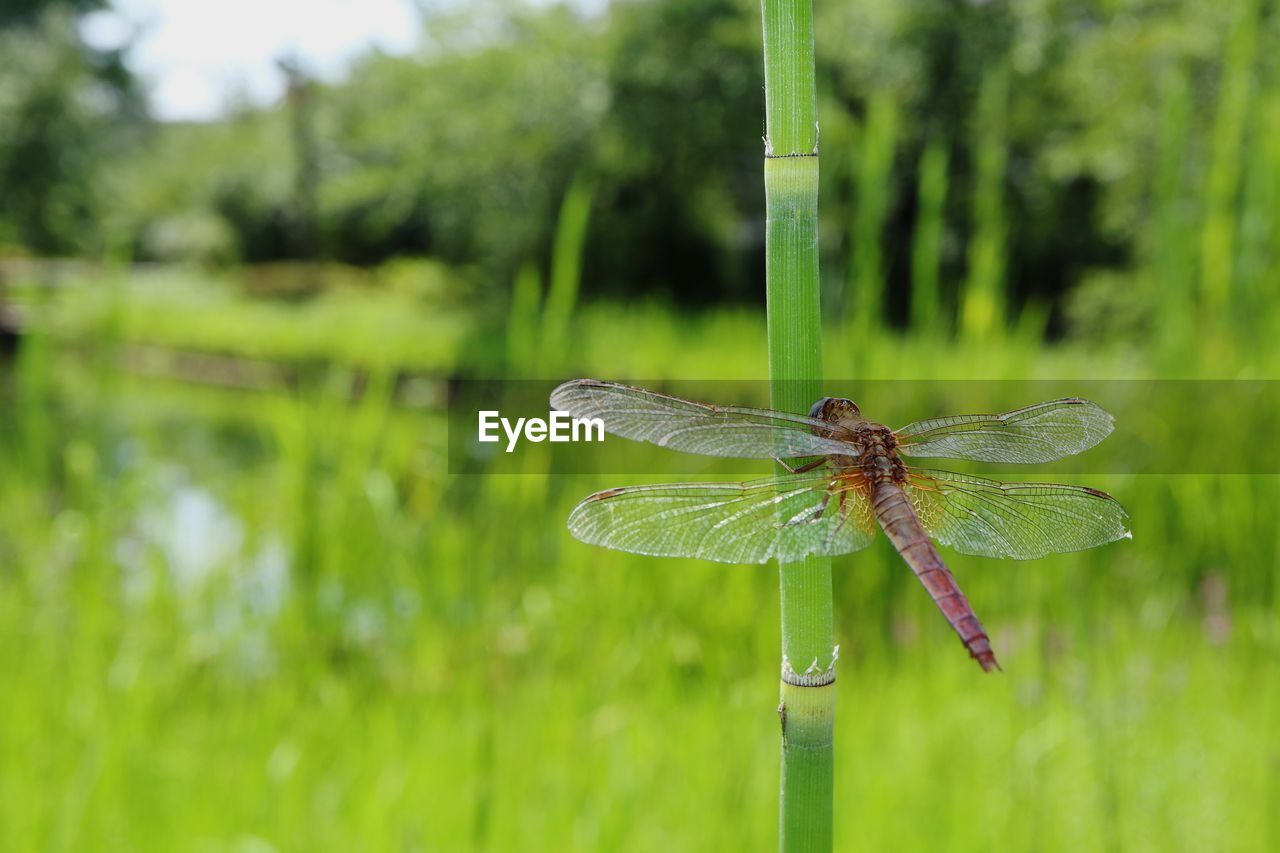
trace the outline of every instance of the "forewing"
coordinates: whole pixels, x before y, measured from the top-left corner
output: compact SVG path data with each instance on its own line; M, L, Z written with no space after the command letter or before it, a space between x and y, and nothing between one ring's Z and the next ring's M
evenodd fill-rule
M1104 492L1081 486L1034 483L1007 483L945 472L913 469L903 487L925 529L935 540L966 554L1031 560L1052 553L1077 551L1130 537L1125 509L1113 498Z
M1038 463L1051 461L1081 452L1096 445L1113 431L1113 417L1091 401L1075 398L1067 398L1039 404L1000 414L951 416L915 422L896 431L902 454L917 457L939 457L1000 463Z
M690 453L737 458L785 458L852 453L850 446L836 438L844 432L833 424L799 415L744 407L720 407L686 400L620 384L583 379L563 383L552 392L550 400L553 409L567 412L576 418L600 418L607 433Z
M844 487L826 471L737 483L687 483L614 488L587 497L572 510L567 524L573 536L584 542L630 552L658 556L693 557L729 563L764 563L773 558L787 563L811 555L840 555L864 548L874 537L876 528L865 490Z

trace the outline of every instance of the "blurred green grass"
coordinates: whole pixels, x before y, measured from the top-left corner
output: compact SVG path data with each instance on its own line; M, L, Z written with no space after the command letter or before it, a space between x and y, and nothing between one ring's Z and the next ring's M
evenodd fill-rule
M772 845L777 791L777 582L775 569L650 559L581 546L562 527L572 502L607 483L596 477L452 477L447 474L445 420L438 403L398 404L385 366L439 346L455 359L472 344L415 341L394 331L431 316L389 298L364 309L386 317L347 329L364 363L336 360L295 386L245 392L128 372L128 346L156 344L302 360L330 346L321 312L343 309L325 296L292 315L292 333L277 335L268 306L235 294L188 302L176 280L157 297L145 282L120 282L121 310L34 328L2 387L7 415L0 439L0 677L0 826L13 849L699 849ZM1276 477L1091 477L1121 498L1133 517L1134 541L1025 564L946 555L992 634L1006 673L982 677L887 544L836 562L837 631L842 643L837 744L837 835L845 849L1267 849L1280 843L1279 600ZM598 303L576 313L569 367L607 376L757 377L764 367L760 318L735 310L700 313ZM1046 346L1012 334L982 345L875 332L857 376L1128 377L1155 371L1134 347ZM1256 375L1272 362L1257 353L1229 355ZM371 375L356 400L346 379L355 366ZM1216 376L1229 365L1202 358L1186 370ZM424 355L418 369L459 363Z

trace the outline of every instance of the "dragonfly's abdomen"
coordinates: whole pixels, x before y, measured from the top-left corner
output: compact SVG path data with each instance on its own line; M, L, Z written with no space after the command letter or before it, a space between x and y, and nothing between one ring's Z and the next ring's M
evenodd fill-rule
M986 672L999 668L985 630L931 540L927 535L901 487L889 478L876 481L872 489L873 508L883 530L926 589L974 658L978 661Z

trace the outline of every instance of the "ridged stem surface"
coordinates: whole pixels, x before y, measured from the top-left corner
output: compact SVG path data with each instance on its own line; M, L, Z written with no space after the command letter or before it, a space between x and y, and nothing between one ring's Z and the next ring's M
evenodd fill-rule
M822 395L821 330L817 238L818 142L811 0L763 0L764 54L766 80L766 144L765 148L767 307L772 404L776 409L804 413ZM813 558L780 566L783 672L779 712L782 722L782 756L780 806L780 849L787 851L818 851L832 849L833 726L835 704L831 569L830 558ZM806 673L831 673L822 685L804 686L789 682Z

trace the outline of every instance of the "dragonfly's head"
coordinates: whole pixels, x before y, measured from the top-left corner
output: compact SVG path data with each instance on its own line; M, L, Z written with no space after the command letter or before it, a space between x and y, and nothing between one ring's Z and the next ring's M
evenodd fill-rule
M809 417L835 423L857 422L862 420L860 409L853 401L844 398L824 397L813 404L809 412Z

